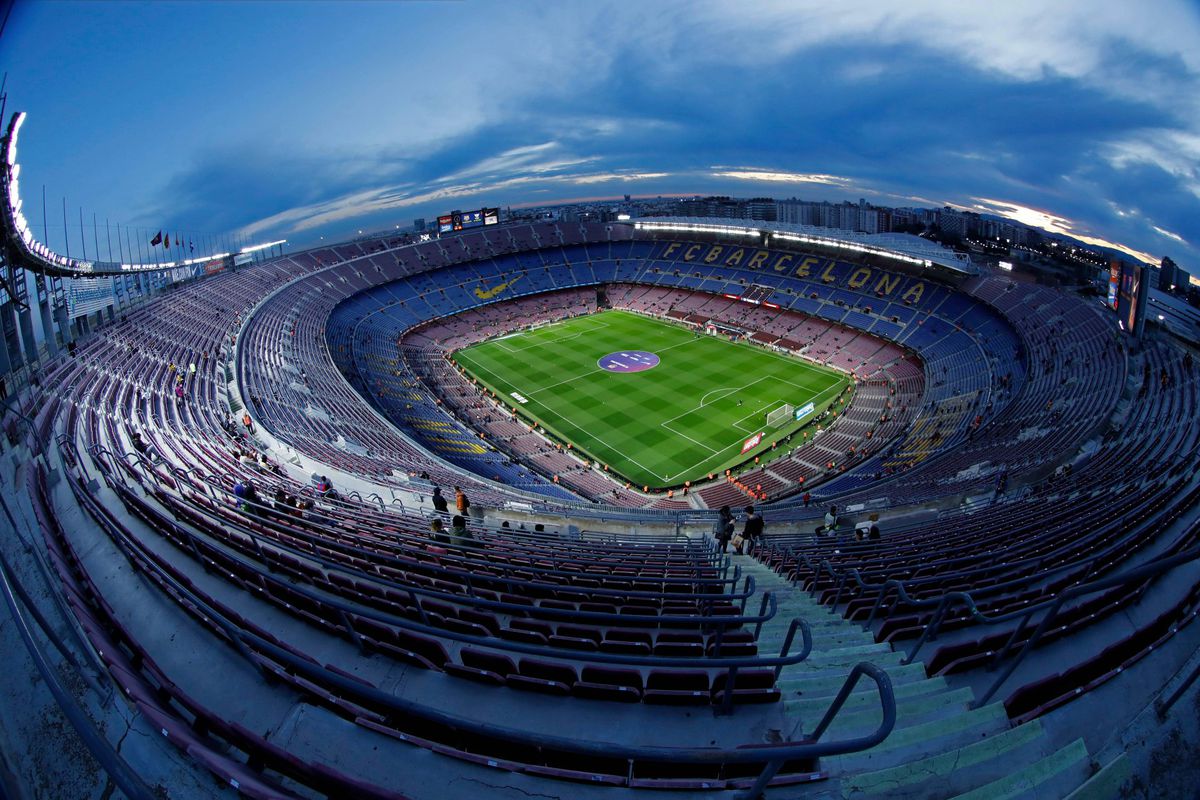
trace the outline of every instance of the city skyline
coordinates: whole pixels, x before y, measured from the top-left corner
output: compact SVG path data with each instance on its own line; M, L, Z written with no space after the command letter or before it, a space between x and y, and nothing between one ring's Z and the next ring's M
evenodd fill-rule
M1103 3L973 9L937 2L916 2L899 9L868 3L838 14L813 3L764 3L748 9L721 3L489 7L472 4L18 3L0 41L0 64L8 73L9 109L31 113L21 136L22 187L29 204L44 184L54 209L65 195L72 229L79 210L128 225L314 243L473 206L559 203L583 196L722 194L955 207L1004 217L1153 260L1169 255L1186 267L1197 262L1200 212L1200 67L1189 43L1200 39L1200 15L1190 4L1162 2L1144 10Z

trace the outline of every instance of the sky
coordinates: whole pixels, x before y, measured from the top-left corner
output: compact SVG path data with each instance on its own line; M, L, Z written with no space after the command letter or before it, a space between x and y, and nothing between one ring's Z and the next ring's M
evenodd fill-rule
M42 186L48 199L46 234L52 248L95 253L117 222L143 238L161 229L203 242L231 233L240 241L287 239L293 249L392 227L457 209L538 204L588 197L720 194L877 202L884 205L956 206L1013 218L1157 260L1166 255L1200 273L1200 3L1190 0L977 3L937 0L840 4L807 0L481 3L466 1L85 2L18 0L0 38L0 68L6 75L7 111L28 111L18 155L26 214L40 236ZM71 239L63 243L63 200Z

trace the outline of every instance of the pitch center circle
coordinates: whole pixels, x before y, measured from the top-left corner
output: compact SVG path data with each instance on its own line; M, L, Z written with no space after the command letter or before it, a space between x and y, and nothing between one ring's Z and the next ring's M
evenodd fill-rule
M599 367L607 371L621 373L630 373L643 371L653 368L661 362L658 355L647 351L635 350L612 352L597 361Z

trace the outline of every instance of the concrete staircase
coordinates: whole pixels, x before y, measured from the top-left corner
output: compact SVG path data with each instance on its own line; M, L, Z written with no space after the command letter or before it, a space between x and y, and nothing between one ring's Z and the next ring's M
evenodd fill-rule
M778 653L792 618L800 617L811 625L814 649L807 661L784 668L778 681L789 727L784 733L790 739L799 738L818 724L854 664L865 660L885 669L893 681L897 704L897 724L887 740L871 750L822 759L820 768L831 777L822 787L823 796L849 798L1002 798L1038 800L1072 797L1117 798L1111 781L1088 781L1096 768L1080 738L1056 748L1049 740L1039 719L1013 728L1000 702L970 710L975 693L969 688L951 688L943 677L927 678L922 664L901 665L902 655L886 643L876 643L870 633L815 602L806 592L791 587L785 579L751 558L734 555L734 562L755 578L759 591L773 593L779 601L779 613L760 631L760 653ZM874 683L864 678L823 737L824 741L864 736L878 726L882 718Z

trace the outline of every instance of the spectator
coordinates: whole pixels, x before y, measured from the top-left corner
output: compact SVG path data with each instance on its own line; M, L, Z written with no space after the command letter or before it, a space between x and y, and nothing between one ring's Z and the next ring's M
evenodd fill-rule
M466 516L468 513L471 505L469 499L460 487L455 486L456 508L459 514Z
M431 498L434 509L439 513L448 513L448 503L441 491L440 487L435 486Z
M467 528L466 519L461 515L454 515L451 521L450 537L451 542L459 546L474 546L473 538Z
M725 553L734 530L734 520L729 505L724 505L720 509L714 525L714 535L720 547L720 552Z
M445 534L444 524L441 518L434 518L429 525L433 540L443 544L449 544L450 540Z
M255 432L254 426L249 412L248 410L244 412L242 420L247 433L252 436Z
M743 547L748 546L747 554L751 554L759 544L764 532L765 522L761 514L757 513L753 505L749 505L745 507L746 518L742 535L744 540Z
M272 516L280 518L291 516L294 506L283 487L278 487L275 492L272 505Z
M816 532L818 535L823 533L827 535L835 535L835 531L838 523L837 509L836 505L831 505L824 518L824 524L818 527Z
M234 494L238 499L238 510L249 515L257 516L259 512L258 504L260 500L255 488L253 482L247 479L236 484L234 488Z

